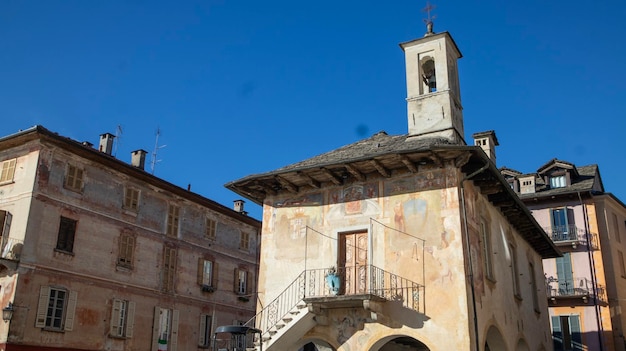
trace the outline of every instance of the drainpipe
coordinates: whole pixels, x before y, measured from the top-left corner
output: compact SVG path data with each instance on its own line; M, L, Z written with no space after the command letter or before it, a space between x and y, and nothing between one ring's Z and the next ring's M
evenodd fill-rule
M476 347L476 351L480 351L480 345L478 325L477 311L474 285L473 278L474 279L472 258L471 254L466 210L465 202L464 189L463 185L465 181L470 179L487 169L491 161L487 161L485 165L476 171L466 176L460 180L459 184L461 199L461 205L463 216L463 222L468 261L469 269L469 275L473 316L474 328Z
M587 242L587 252L591 275L592 285L594 289L594 311L596 316L596 320L598 332L600 351L604 351L604 344L603 327L601 317L600 307L598 302L597 293L598 290L595 263L591 249L591 236L589 226L588 214L587 209L582 199L581 195L579 191L576 191L583 211L583 215L585 230L585 234Z

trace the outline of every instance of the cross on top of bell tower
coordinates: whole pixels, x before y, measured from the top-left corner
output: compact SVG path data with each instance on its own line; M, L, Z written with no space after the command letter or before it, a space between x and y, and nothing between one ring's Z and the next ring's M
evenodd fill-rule
M426 36L434 34L433 29L433 25L434 25L433 21L436 17L435 15L431 15L431 11L435 9L437 7L434 5L430 4L429 0L428 2L427 0L426 7L422 8L422 12L426 12L427 14L427 18L423 20L426 25L427 29L427 31L425 35Z

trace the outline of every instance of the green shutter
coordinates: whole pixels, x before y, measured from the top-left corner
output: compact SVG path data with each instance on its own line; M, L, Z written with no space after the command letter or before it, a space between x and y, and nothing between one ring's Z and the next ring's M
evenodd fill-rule
M559 287L559 295L570 295L573 293L574 285L572 270L571 259L570 253L564 253L562 257L556 258L557 272L557 276Z
M552 325L552 336L554 348L554 350L562 350L563 345L562 340L563 342L563 339L560 322L560 317L558 316L553 316L551 317Z
M578 315L571 315L569 318L570 326L570 330L572 338L573 350L580 350L580 351L584 350L582 342L582 338L580 324L580 319Z

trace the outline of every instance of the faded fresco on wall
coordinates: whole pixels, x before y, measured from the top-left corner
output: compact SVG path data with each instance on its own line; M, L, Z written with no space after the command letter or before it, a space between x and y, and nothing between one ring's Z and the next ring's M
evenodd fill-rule
M470 254L472 259L473 281L477 300L480 302L485 292L483 263L483 255L479 228L480 226L480 214L477 209L479 206L478 196L473 185L469 185L464 188L465 205L469 238Z
M289 242L288 247L304 248L306 246L313 251L318 249L320 238L316 235L307 235L307 226L315 228L320 226L322 221L322 203L323 197L321 193L303 195L296 198L289 198L277 201L271 206L267 206L264 212L264 219L268 219L267 228L264 223L264 230L272 230L275 234L272 242L275 244ZM274 255L276 259L283 259L300 261L304 258L301 250L278 250L275 245Z
M352 217L362 221L370 217L377 217L381 211L378 201L379 194L378 187L378 182L371 182L369 183L353 185L346 187L336 189L329 191L329 208L326 217L326 224L333 225L339 222Z

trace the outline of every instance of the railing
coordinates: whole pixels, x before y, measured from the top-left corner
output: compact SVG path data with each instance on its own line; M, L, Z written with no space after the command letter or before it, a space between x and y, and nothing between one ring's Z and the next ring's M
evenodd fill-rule
M573 278L570 280L559 280L552 278L547 281L547 289L548 297L584 297L582 296L596 297L603 301L605 293L605 288L600 285L594 285L591 279L585 278Z
M569 242L577 242L581 244L586 245L588 240L587 234L583 228L579 228L575 225L571 224L572 225L566 225L547 227L543 228L546 233L551 237L552 241L556 243ZM590 233L589 236L590 243L590 247L597 248L597 239L595 234Z
M341 267L337 270L325 269L313 269L304 271L276 298L254 317L243 325L259 328L264 334L289 314L291 310L295 308L298 303L305 298L334 297L345 299L350 296L367 295L373 295L389 301L393 301L401 303L403 307L416 311L422 311L424 286L392 273L371 265L364 265L351 267ZM335 288L329 282L332 272L338 277L339 286Z
M16 239L8 237L2 237L1 243L0 254L0 258L15 261L19 261L23 245L23 240Z

